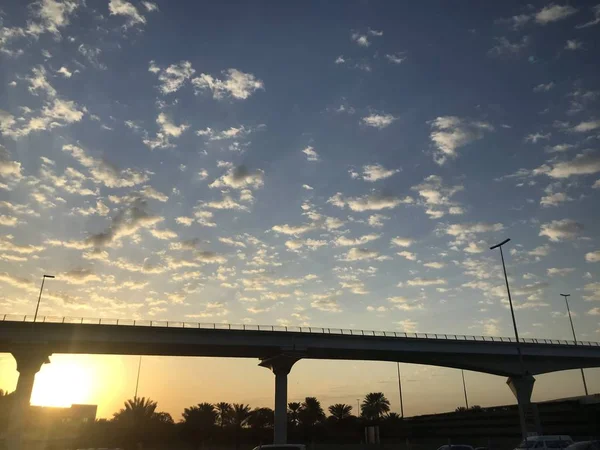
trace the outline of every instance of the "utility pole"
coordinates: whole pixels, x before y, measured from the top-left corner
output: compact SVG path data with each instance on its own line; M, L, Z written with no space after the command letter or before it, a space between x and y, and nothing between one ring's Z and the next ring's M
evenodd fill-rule
M569 298L570 294L559 294L564 297L566 304L572 332L575 345L577 345L577 341L573 323L571 315L568 300L568 296ZM580 368L585 394L587 396L589 395L587 385L583 368Z

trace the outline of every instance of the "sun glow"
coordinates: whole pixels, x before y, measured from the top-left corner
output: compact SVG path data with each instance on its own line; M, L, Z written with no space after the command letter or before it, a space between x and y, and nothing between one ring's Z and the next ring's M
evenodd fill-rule
M94 382L96 377L89 366L84 363L73 361L60 361L62 362L44 365L36 376L34 387L32 392L31 403L33 405L45 406L68 407L73 404L89 402L93 389Z

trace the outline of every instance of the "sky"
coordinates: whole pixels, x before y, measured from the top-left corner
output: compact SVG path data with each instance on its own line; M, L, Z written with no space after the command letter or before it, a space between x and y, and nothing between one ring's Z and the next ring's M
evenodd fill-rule
M327 327L500 336L514 335L500 258L489 246L511 237L504 249L518 327L522 337L572 338L562 293L568 293L578 339L600 341L600 89L599 66L600 6L588 1L419 2L350 1L346 2L188 2L105 0L3 1L0 14L0 314L33 315L43 273L57 276L45 284L40 315ZM178 418L183 407L203 401L244 402L263 407L273 403L273 376L252 360L144 357L140 390ZM99 403L99 416L109 417L134 390L138 357L55 355L38 375L32 401L38 404ZM326 405L341 402L353 405L369 391L383 391L398 408L395 364L374 362L300 361L290 374L290 401L314 394ZM407 415L450 410L462 404L461 371L403 364ZM502 378L468 372L467 381L474 405L515 403ZM538 376L534 400L582 394L579 371ZM0 355L0 388L14 389L17 373L11 355ZM589 390L600 392L600 369L588 370Z

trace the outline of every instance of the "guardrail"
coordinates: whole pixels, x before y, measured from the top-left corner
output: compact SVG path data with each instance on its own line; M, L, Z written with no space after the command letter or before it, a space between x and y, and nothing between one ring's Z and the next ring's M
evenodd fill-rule
M303 333L385 337L417 339L427 339L516 343L515 337L476 336L432 333L414 333L383 331L312 327L302 327L267 325L208 323L187 322L179 321L165 321L122 319L44 316L38 316L35 322L44 323L59 323L97 325L109 325L143 327L204 329L250 331L287 332L298 332ZM546 339L538 338L520 338L521 343L564 345L575 345L599 347L600 342ZM14 315L6 314L0 316L0 322L26 322L33 323L34 315Z

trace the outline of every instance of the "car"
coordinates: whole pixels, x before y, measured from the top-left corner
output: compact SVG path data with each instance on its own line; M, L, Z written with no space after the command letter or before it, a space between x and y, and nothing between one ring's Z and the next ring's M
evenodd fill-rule
M592 441L583 441L577 442L567 447L567 450L600 450L600 440L594 440Z
M438 450L474 450L473 446L461 444L450 444L448 445L444 445L438 448Z
M253 450L306 450L306 446L302 444L271 444L269 445L260 445L254 448Z
M574 443L571 437L567 435L543 435L541 436L530 436L523 440L515 450L534 449L544 450L557 449L565 449Z

